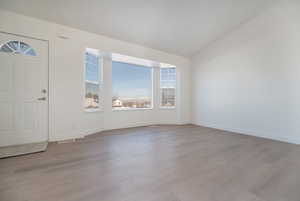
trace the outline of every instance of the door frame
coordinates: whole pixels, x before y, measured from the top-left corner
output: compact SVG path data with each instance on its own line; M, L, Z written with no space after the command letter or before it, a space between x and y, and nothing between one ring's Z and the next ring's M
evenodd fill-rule
M0 30L0 33L26 38L36 40L42 41L47 43L47 83L48 91L47 112L48 110L47 115L47 142L51 141L50 140L50 129L52 125L51 116L52 118L52 108L50 102L52 103L52 98L53 84L54 83L50 82L50 72L51 74L50 67L50 41L48 40L43 39L26 35L18 34L4 31Z

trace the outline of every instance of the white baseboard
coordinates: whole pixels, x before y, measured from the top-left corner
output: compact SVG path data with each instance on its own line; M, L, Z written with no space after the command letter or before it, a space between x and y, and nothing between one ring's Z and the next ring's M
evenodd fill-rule
M112 130L121 129L131 128L140 127L148 126L157 125L157 123L136 123L132 124L128 124L125 126L115 127L115 126L113 127L97 129L92 129L85 132L84 131L84 136L86 136L98 133ZM191 124L190 122L188 123L174 123L166 124L168 123L160 124L161 125L184 125Z
M104 129L102 128L98 128L96 129L92 129L86 130L85 133L84 131L82 136L85 137L85 136L97 133L104 131Z
M252 131L244 129L235 128L225 127L215 124L211 124L203 122L193 122L194 126L195 125L221 130L232 132L239 134L253 136L278 141L294 144L300 145L300 140L287 138L285 137L272 136L271 134L262 132Z

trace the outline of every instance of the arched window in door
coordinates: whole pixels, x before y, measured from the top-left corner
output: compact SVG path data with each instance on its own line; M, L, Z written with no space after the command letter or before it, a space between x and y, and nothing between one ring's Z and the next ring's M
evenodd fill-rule
M6 43L1 45L0 48L0 52L12 53L16 54L20 54L32 56L36 56L37 55L34 49L29 45L24 42L20 41L10 41Z

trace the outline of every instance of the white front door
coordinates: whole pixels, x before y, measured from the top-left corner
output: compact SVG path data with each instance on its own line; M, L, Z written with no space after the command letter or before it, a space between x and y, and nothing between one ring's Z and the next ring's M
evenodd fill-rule
M6 146L48 141L48 43L45 41L26 38L0 32L0 147Z

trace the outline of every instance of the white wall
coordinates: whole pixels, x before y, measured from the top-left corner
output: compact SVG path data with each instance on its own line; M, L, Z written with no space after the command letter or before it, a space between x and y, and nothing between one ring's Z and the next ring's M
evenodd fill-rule
M249 22L240 26L238 29L204 49L192 59L192 104L193 110L192 119L193 123L206 126L279 140L295 143L300 143L300 95L299 91L300 83L300 4L295 1L283 1L268 10Z
M0 10L0 31L43 39L49 41L50 69L50 118L49 135L51 141L80 137L85 135L103 130L126 127L155 124L159 123L172 124L181 124L190 123L190 85L189 59L133 44L86 32L74 29L64 26ZM83 107L84 88L83 81L83 70L84 51L86 47L98 49L104 52L113 52L136 57L172 64L177 66L178 76L179 80L178 87L178 95L177 106L175 110L162 110L157 107L157 102L155 109L151 110L135 111L111 111L111 64L109 60L105 59L104 72L104 103L105 107L103 112L89 113L84 112ZM60 38L61 35L68 37L68 40ZM67 92L68 98L65 97Z

